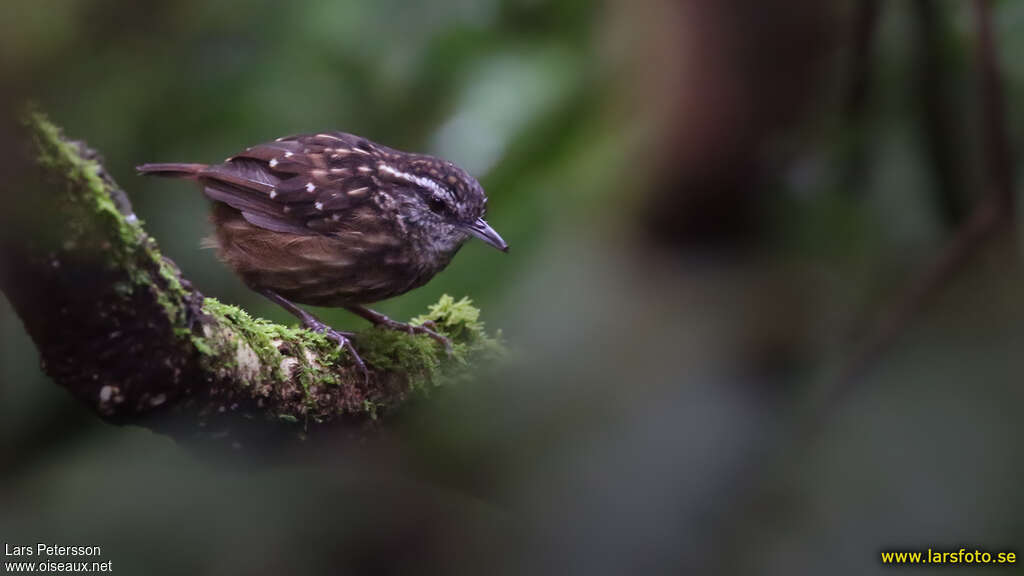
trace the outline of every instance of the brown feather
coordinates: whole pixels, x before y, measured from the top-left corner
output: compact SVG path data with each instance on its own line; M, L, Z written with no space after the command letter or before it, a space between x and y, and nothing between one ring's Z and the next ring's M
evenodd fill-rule
M328 306L348 306L365 304L396 296L425 283L448 263L468 236L465 226L483 216L485 196L478 182L453 164L424 155L407 154L341 131L288 137L251 147L220 164L149 164L138 167L141 172L198 179L206 196L214 201L215 244L219 257L255 290L269 290L292 302Z

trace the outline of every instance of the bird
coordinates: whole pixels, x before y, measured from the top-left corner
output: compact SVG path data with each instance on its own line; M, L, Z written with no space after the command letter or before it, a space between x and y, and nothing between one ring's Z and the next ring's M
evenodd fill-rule
M222 261L248 286L297 317L303 326L326 336L348 351L356 367L368 378L367 367L352 342L355 334L336 330L300 306L341 307L380 327L430 336L451 352L451 342L429 325L414 325L394 320L366 306L419 288L447 266L465 242L474 237L505 253L509 246L484 218L488 196L477 180L456 164L434 156L400 151L353 134L333 131L289 136L250 147L218 164L180 163L149 163L136 166L139 174L196 180L210 202L214 232L210 241Z

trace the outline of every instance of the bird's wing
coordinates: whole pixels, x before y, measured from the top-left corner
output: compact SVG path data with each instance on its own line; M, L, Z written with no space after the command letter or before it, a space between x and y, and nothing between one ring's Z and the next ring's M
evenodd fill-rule
M324 133L288 137L249 148L221 164L210 166L198 174L208 197L239 210L247 221L262 228L282 232L307 235L322 234L332 235L351 225L353 218L366 218L365 212L376 208L371 196L381 186L376 165L387 152L362 138L343 133Z

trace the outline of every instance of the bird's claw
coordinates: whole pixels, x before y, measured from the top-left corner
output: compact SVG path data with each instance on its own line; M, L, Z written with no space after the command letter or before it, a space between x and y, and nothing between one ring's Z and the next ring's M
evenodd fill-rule
M363 376L364 383L369 384L369 372L365 363L353 345L351 339L351 334L340 332L322 323L306 325L312 331L322 334L327 338L337 343L340 348L344 349L349 353L356 368Z
M436 331L436 324L430 320L420 325L416 325L389 320L385 322L382 322L377 325L390 329L405 332L411 335L426 335L439 343L444 347L446 354L450 357L453 353L453 347L450 339Z
M430 322L431 327L427 327L426 322L422 325L414 327L420 333L428 335L429 337L442 344L448 357L452 356L453 352L453 348L451 340L447 337L441 334L435 330L436 326L433 322Z

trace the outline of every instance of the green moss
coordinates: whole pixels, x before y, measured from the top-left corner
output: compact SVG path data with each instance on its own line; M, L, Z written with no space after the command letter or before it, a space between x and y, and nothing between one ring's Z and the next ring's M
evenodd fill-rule
M356 344L363 359L378 376L400 377L407 392L424 392L434 387L468 380L471 366L492 362L504 356L504 348L500 341L500 334L494 337L487 334L479 312L467 297L457 301L445 295L423 315L413 321L418 324L429 323L453 340L453 353L449 357L437 342L425 335L414 335L387 329L373 329L359 335ZM336 366L344 360L343 351L324 336L302 328L288 327L252 317L242 309L208 298L203 303L204 313L211 315L232 334L240 335L258 358L264 368L257 380L291 378L305 390L307 406L315 409L314 389L343 385L342 374ZM226 334L211 334L204 338L195 338L194 343L202 353L216 357L224 366L225 359L237 354L238 343ZM384 406L377 397L363 400L362 410L375 418ZM288 366L288 375L281 372L283 363ZM238 364L227 361L232 369L239 369Z
M203 338L193 337L193 343L202 342L196 347L211 353L212 360L230 368L241 371L246 380L254 382L281 376L279 367L282 360L282 356L272 339L263 328L264 321L256 320L243 310L237 307L223 304L211 297L203 300L202 312L216 320L213 325L219 327L215 332L204 334Z
M443 295L438 302L430 307L427 313L416 317L411 322L416 325L431 324L435 329L451 339L453 347L450 357L434 340L424 335L415 336L391 330L376 329L363 336L359 343L361 353L367 362L380 369L406 374L408 378L410 391L424 391L434 387L467 380L470 375L470 366L481 366L499 361L506 354L499 331L494 337L487 335L484 324L480 319L480 310L473 305L471 300L465 297L457 301L449 295Z
M452 359L459 361L467 361L482 356L503 356L505 350L499 330L492 336L488 335L484 324L480 319L480 310L474 306L468 296L456 301L450 295L443 295L438 302L430 307L427 313L413 319L414 324L432 323L437 329L451 338L455 344L456 352Z
M178 273L167 262L154 248L149 248L149 254L158 264L158 274L166 284L166 289L177 295L185 295L185 290L181 283Z
M209 344L206 338L193 335L190 338L193 345L199 353L205 356L210 357L214 356L216 352Z
M221 331L193 337L193 343L200 352L210 357L209 362L247 373L254 383L292 380L299 384L305 395L305 403L312 408L315 401L312 392L317 387L341 385L341 377L337 367L344 353L324 336L305 329L288 327L261 319L255 319L238 307L224 304L212 298L205 298L202 311L215 319L214 325L221 326ZM255 358L248 358L249 350ZM244 364L253 364L248 370ZM210 369L218 368L211 364Z
M438 302L430 307L428 312L413 319L412 323L416 325L432 322L435 326L454 340L460 342L471 342L485 335L484 324L479 320L480 310L474 306L468 296L456 301L450 295L444 294Z
M285 341L296 344L300 347L314 352L326 363L338 362L345 352L339 349L335 343L323 335L304 328L290 327L261 320L257 320L257 325L272 339Z
M110 187L115 185L100 176L102 169L98 161L85 157L81 146L65 139L60 129L39 112L32 110L25 115L25 123L33 134L37 163L48 174L54 175L65 182L63 201L59 204L66 214L63 220L68 224L61 237L62 247L66 250L82 248L83 242L100 249L110 267L126 274L131 283L119 283L114 286L115 292L123 298L129 298L137 287L151 290L178 335L186 337L184 299L186 295L176 272L162 257L153 241L146 236L139 222L121 213L112 198Z
M445 353L436 342L426 336L415 336L393 330L375 328L359 336L358 345L362 359L375 369L404 374L409 377L411 387L415 388L433 379L442 365L440 357Z
M89 210L88 218L68 219L69 228L63 240L74 245L85 232L97 232L107 237L106 245L114 265L122 266L138 245L143 232L137 221L129 221L118 209L110 195L107 183L100 177L101 167L97 161L83 157L80 147L64 138L60 129L39 112L31 111L26 115L26 124L31 128L37 153L37 162L47 173L56 174L75 186L67 186L66 207L75 210ZM83 230L84 223L96 223L93 230Z

